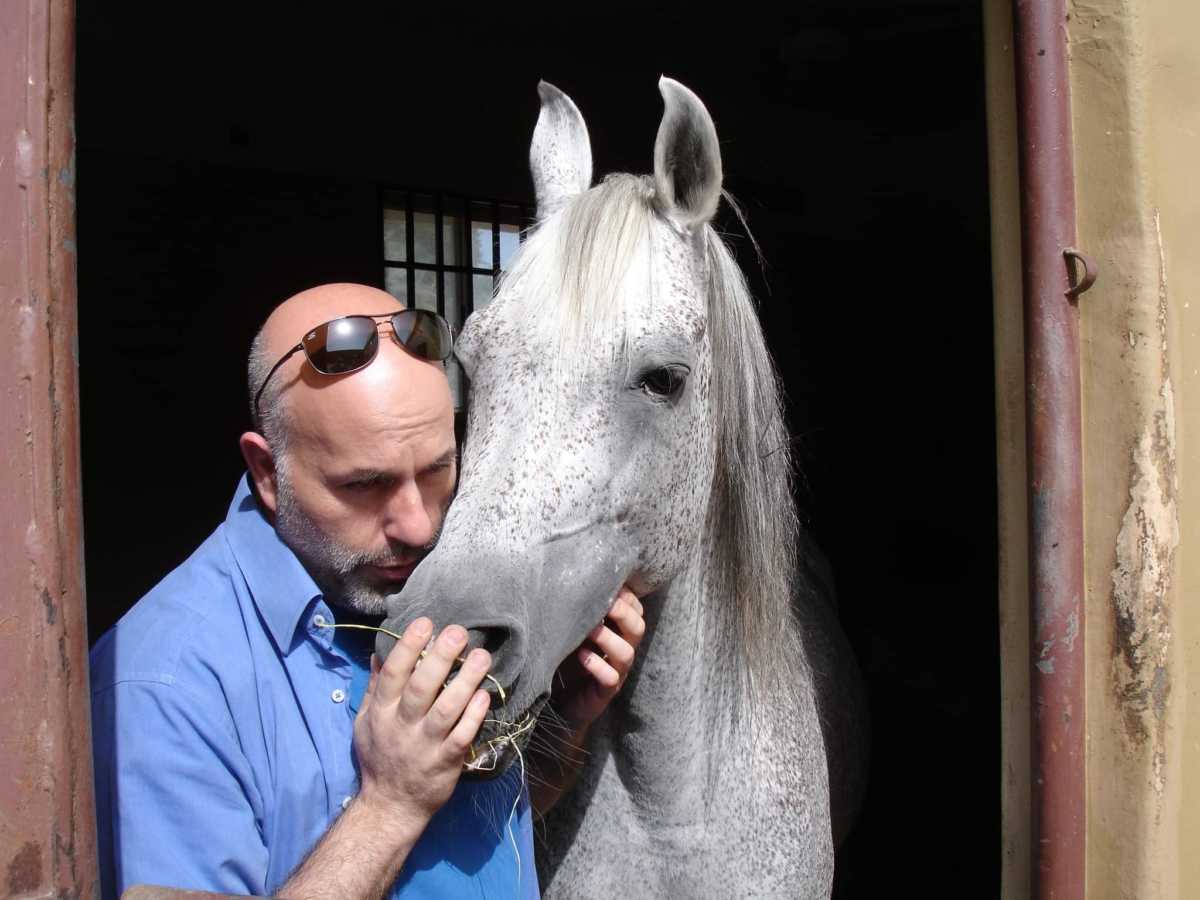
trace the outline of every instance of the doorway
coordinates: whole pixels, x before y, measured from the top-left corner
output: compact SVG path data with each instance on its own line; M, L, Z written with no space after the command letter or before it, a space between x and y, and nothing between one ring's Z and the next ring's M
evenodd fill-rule
M142 14L130 6L78 8L78 199L81 401L89 627L93 640L206 537L222 518L242 467L235 440L247 423L243 366L252 333L275 302L309 285L338 279L384 285L382 195L391 185L522 205L532 201L526 158L541 77L571 93L591 127L596 173L648 170L662 105L655 84L663 72L687 84L707 103L721 137L727 187L739 200L762 251L761 264L733 215L720 221L754 286L765 331L783 377L801 476L797 500L838 579L841 618L867 677L873 717L872 772L865 810L840 856L836 897L867 897L903 884L928 897L998 893L1000 862L1000 728L992 330L981 10L954 0L819 0L778 10L739 4L742 15L713 20L690 4L614 2L580 12L537 0L517 8L446 3L423 13L409 7L329 14L327 6L299 1L272 9L218 4Z

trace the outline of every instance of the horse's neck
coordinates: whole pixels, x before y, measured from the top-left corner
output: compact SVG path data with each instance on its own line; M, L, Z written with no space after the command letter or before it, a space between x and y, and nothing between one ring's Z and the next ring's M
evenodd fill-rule
M636 779L637 803L653 805L658 810L692 806L709 786L711 695L711 679L716 657L722 653L706 605L716 599L706 596L704 554L698 551L691 566L661 594L649 599L646 638L629 683L614 705L607 736L611 751L618 759L620 768Z

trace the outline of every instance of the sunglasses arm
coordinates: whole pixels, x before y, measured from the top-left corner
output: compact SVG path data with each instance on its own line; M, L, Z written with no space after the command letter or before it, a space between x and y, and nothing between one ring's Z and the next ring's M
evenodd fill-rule
M277 361L264 379L254 398L254 405L255 423L256 427L261 426L260 403L261 396L270 380L283 364L295 354L303 349L303 343L298 343L287 353Z

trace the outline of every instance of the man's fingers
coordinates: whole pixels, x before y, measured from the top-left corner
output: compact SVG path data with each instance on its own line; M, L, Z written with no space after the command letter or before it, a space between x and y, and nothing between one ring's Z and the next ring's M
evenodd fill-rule
M450 683L438 696L424 719L426 734L438 740L444 740L460 718L482 680L491 662L490 654L481 649L475 649L467 656L466 661Z
M611 693L616 691L621 682L621 676L619 672L599 655L586 648L578 651L578 657L580 662L598 684L604 693Z
M638 646L645 632L645 622L641 614L630 604L626 598L619 598L607 617L621 634L634 648Z
M428 651L425 657L408 680L398 706L399 714L402 720L413 723L419 721L430 709L457 659L467 644L467 633L460 625L451 625L443 629Z
M476 690L457 724L443 743L443 747L449 758L461 762L475 738L489 710L490 699L486 691Z
M618 591L617 600L625 601L636 613L640 617L644 615L644 608L639 598L626 584Z
M634 659L635 651L633 646L621 636L604 626L600 626L589 635L589 637L609 664L623 673L627 672Z
M399 700L412 673L414 666L432 631L432 621L422 616L410 624L396 643L379 670L373 694L373 700L382 704L391 704Z

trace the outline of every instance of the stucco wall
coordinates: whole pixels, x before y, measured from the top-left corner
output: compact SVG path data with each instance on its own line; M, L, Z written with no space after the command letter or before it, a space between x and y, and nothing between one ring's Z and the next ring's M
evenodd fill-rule
M1200 60L1195 40L1200 33L1200 5L1188 0L1142 3L1148 56L1145 74L1148 93L1145 152L1156 215L1156 235L1160 257L1160 293L1165 316L1174 405L1174 467L1178 536L1171 594L1173 683L1167 727L1167 753L1175 755L1169 768L1175 780L1165 787L1164 847L1169 850L1168 865L1175 864L1175 897L1200 896L1200 855L1192 850L1200 834L1200 697L1200 612L1194 603L1200 589L1200 559L1196 552L1200 531L1200 401L1200 360L1196 351L1200 337Z
M1200 896L1200 856L1189 850L1200 829L1200 725L1190 713L1200 675L1200 614L1189 601L1200 584L1200 557L1188 551L1200 534L1200 497L1188 474L1200 472L1198 453L1200 366L1194 353L1200 310L1200 58L1193 41L1200 32L1200 5L1188 0L1092 0L1070 3L1066 32L1070 52L1079 244L1100 262L1100 281L1081 300L1087 612L1088 898L1179 898ZM1020 837L1028 828L1027 790L1014 776L1028 727L1019 721L1023 673L1028 667L1020 614L1025 607L1017 567L1025 536L1003 507L1001 613L1005 677L1005 898L1027 895L1028 845ZM1011 278L1020 265L1009 224L993 223L997 324L1001 489L1011 510L1021 503L1023 462L1016 450L1020 427L1011 411L1022 392L1012 367L1019 367L1020 329L1013 326L1013 303L1020 302ZM987 1L993 214L1010 215L1016 171L1005 163L1012 146L1005 70L1009 3Z
M1200 30L1200 6L1185 0L1093 0L1072 4L1069 30L1080 243L1098 256L1104 275L1084 301L1082 319L1088 605L1089 897L1192 897L1200 888L1200 870L1184 836L1194 821L1200 750L1188 731L1188 707L1199 622L1185 601L1200 574L1200 560L1187 558L1188 540L1200 525L1200 499L1188 490L1187 433L1200 427L1193 398L1198 383L1188 349L1195 336L1195 315L1190 308L1199 276L1194 253L1200 219L1196 164L1200 129L1200 72L1192 40Z

